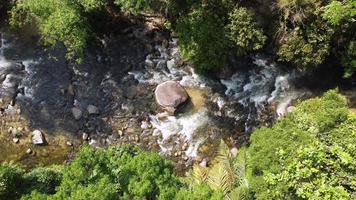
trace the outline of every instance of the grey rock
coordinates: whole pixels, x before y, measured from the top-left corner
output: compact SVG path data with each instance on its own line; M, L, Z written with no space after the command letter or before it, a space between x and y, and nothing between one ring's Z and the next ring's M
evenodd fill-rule
M178 83L174 81L169 81L162 83L157 86L155 92L155 97L158 104L163 107L170 112L175 111L175 109L187 101L189 98L188 94L184 88Z
M88 113L91 114L99 114L99 110L98 107L97 107L93 105L88 105L87 108Z
M76 120L82 119L81 118L83 113L82 113L81 109L77 107L73 107L71 110L73 115Z
M230 154L231 153L233 157L236 157L238 153L238 149L235 147L234 147L230 150Z
M32 133L32 143L36 145L41 145L45 143L45 139L43 134L42 132L38 130L34 130Z
M198 164L202 167L207 167L207 161L208 160L204 159Z
M137 94L137 90L136 86L130 86L126 88L125 92L125 96L129 99L133 99Z
M88 140L89 136L87 133L83 133L82 136L83 141L84 140Z

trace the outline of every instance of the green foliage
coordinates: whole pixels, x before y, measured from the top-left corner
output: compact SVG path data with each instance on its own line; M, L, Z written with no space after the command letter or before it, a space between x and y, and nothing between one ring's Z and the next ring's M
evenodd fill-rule
M67 0L28 0L24 1L18 2L11 12L11 26L20 27L31 22L35 22L41 34L44 44L51 45L55 45L59 42L63 42L68 51L67 56L70 60L75 58L78 63L82 61L84 49L89 36L89 32L88 25L85 18L82 17L79 7L71 1Z
M20 195L24 185L23 186L24 178L23 180L24 171L19 167L15 165L9 164L5 164L0 166L0 199L14 199Z
M178 191L181 186L180 182L173 172L173 167L170 162L161 158L158 154L146 152L134 147L125 146L119 147L112 147L106 150L97 150L91 147L87 146L80 150L71 164L63 169L59 167L43 168L44 167L37 168L25 174L23 170L15 166L9 166L5 165L0 168L1 197L13 198L23 195L22 199L34 199L61 200L65 199L72 200L82 200L86 199L99 200L132 199L174 199ZM22 187L23 190L17 189Z
M22 1L18 1L11 11L11 16L10 23L13 27L20 28L27 24L33 25L34 24L38 27L41 37L41 39L44 44L53 46L59 43L63 43L67 50L67 59L74 60L78 63L82 63L84 55L84 50L91 35L94 30L91 30L91 24L89 24L90 13L95 11L98 12L104 12L103 7L115 3L122 11L129 12L133 14L137 14L143 10L148 9L150 1L146 0L117 0L114 2L110 0L79 0L75 1L69 0L26 0Z
M214 191L206 184L202 183L203 184L195 185L189 190L184 188L179 191L176 197L177 200L202 200L200 199L209 200L219 200L223 199L223 197L222 193Z
M120 7L122 11L131 13L132 14L136 15L140 12L144 11L150 8L151 4L152 4L151 0L115 0L115 2L114 3Z
M100 10L110 1L108 0L77 0L78 3L82 6L83 6L84 10L87 12Z
M343 2L333 0L332 2L323 8L324 10L323 16L327 21L333 25L339 25L344 21L355 21L354 17L356 16L356 1L352 0L341 1Z
M239 200L243 199L247 199L249 190L248 173L246 169L247 152L245 148L241 149L238 157L234 158L226 144L222 141L221 141L217 154L213 161L211 166L207 168L196 165L194 166L192 171L189 173L187 178L190 185L193 188L202 184L207 184L214 191L219 192L223 195L225 199L235 199Z
M179 45L183 58L188 60L201 72L220 68L226 66L227 62L228 46L228 42L224 27L224 18L222 18L211 10L201 7L199 7L187 15L181 18L178 22L176 29L179 39Z
M253 133L251 139L251 145L248 150L250 157L248 160L248 168L251 169L252 175L249 179L251 183L251 190L257 199L264 199L268 198L277 199L349 199L353 191L355 191L356 175L355 148L353 144L356 142L355 134L356 120L355 116L350 113L347 108L345 99L338 95L336 91L329 91L320 98L316 98L300 103L297 107L295 111L279 121L271 128L261 128Z
M345 72L344 76L347 78L351 77L356 71L356 41L351 41L347 47L346 51L342 58L342 63L345 69Z
M28 190L37 190L38 192L50 194L55 193L55 187L59 185L62 179L62 173L63 168L59 166L54 166L50 167L39 167L34 169L28 173L24 175L24 179L26 180Z
M263 34L262 29L259 29L253 19L253 13L245 8L235 8L229 15L229 22L227 26L229 37L235 44L239 55L243 55L253 50L257 50L262 48L267 38Z

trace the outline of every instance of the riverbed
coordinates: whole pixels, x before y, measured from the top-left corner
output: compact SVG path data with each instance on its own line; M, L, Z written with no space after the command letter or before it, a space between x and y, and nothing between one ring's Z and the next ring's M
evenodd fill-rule
M18 35L1 29L0 66L1 127L0 134L0 162L13 161L21 163L27 166L57 164L69 161L80 145L87 144L99 148L104 148L110 145L127 143L139 146L147 150L157 152L174 161L180 169L205 159L209 161L221 139L225 140L231 148L238 147L247 141L252 131L261 126L269 126L279 118L284 116L297 102L320 94L327 89L337 86L337 82L322 88L315 87L311 84L302 84L308 80L313 79L313 75L276 62L271 55L257 54L251 55L231 64L227 74L202 75L195 72L193 67L181 58L178 47L179 41L164 34L158 30L148 32L142 27L136 27L117 35L104 35L87 48L83 65L76 65L66 60L64 47L60 45L53 48L47 48L38 44L36 37L22 38ZM181 112L174 116L166 116L161 108L155 103L154 90L156 85L169 80L175 80L185 87L191 98L190 102ZM44 133L48 144L41 146L31 144L30 133L35 130L39 130ZM8 133L9 128L19 129L19 135L15 136ZM80 109L81 115L76 119L73 112L74 107ZM94 114L88 111L88 106L94 106L99 112ZM345 92L354 99L354 89ZM14 137L18 137L20 142L13 142ZM29 148L35 153L25 153Z

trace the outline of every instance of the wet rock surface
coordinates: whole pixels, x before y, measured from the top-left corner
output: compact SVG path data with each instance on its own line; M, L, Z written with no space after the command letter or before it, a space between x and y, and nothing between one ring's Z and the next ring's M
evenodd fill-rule
M186 102L189 98L188 94L184 88L178 83L174 81L167 81L165 82L160 84L156 87L155 92L155 98L158 104L173 113L174 113L177 108Z

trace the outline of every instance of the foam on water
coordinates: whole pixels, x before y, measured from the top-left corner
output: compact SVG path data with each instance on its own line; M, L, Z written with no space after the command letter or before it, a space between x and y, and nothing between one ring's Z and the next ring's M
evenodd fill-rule
M178 137L181 141L188 142L189 146L186 152L186 156L194 157L197 155L197 151L200 144L204 139L197 136L195 134L198 129L208 124L210 120L207 109L203 108L196 112L189 114L178 116L170 116L164 119L159 119L157 116L153 115L150 116L150 121L152 125L155 129L159 130L162 136L162 139L158 141L161 147L162 152L166 154L172 149L175 144L176 140L170 140L174 137Z

